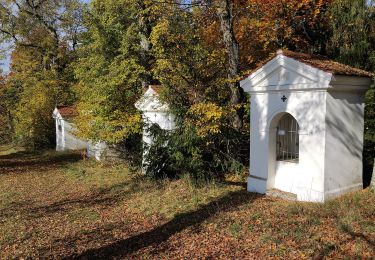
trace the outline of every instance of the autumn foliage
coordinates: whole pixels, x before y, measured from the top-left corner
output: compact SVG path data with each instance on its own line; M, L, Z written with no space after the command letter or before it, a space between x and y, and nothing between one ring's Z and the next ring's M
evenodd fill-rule
M194 158L190 163L214 169L215 174L232 171L234 165L248 165L249 120L249 108L247 98L239 87L238 81L245 72L252 69L278 49L283 48L301 52L325 55L350 65L369 70L375 70L374 7L367 0L236 0L230 1L218 0L204 1L94 0L86 5L77 0L49 1L26 1L18 4L14 1L5 1L0 7L2 40L14 44L11 72L7 77L5 91L0 92L2 103L1 118L10 131L13 140L35 148L53 145L53 122L50 116L53 106L75 104L80 113L76 119L77 133L80 137L93 141L104 141L117 147L139 142L142 126L141 116L134 106L148 84L159 84L165 86L161 96L177 117L178 125L177 135L190 141L198 151L184 146L187 158ZM366 126L366 150L373 158L374 126L373 91L369 91Z

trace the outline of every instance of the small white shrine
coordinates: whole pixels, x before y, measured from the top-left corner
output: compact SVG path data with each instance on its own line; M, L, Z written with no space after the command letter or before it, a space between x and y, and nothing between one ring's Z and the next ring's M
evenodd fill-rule
M175 127L175 119L174 115L170 113L169 106L161 101L159 95L164 87L156 85L150 85L147 91L143 95L136 103L135 106L138 110L142 112L142 116L144 124L143 131L143 143L147 146L152 145L153 141L148 131L149 127L153 124L157 124L161 129L166 130L173 130ZM143 155L144 157L147 152L145 148Z
M297 199L301 201L323 202L329 199L351 191L358 190L363 187L362 174L362 162L364 119L364 96L366 91L372 83L373 75L365 71L353 68L321 57L287 51L278 51L274 57L240 82L242 89L251 95L251 130L250 153L250 175L248 179L248 191L265 194L267 190L276 189L297 195Z
M56 133L56 151L76 150L80 150L87 149L88 143L78 138L73 134L74 130L74 125L71 120L79 114L74 107L68 106L57 106L53 112L53 118L55 119Z
M71 106L57 106L53 112L53 118L55 119L56 133L56 151L79 150L86 150L86 154L88 158L94 158L99 161L105 157L109 150L108 145L104 142L98 142L96 143L88 142L79 138L74 135L75 127L72 121L74 117L78 116L78 112L75 107Z

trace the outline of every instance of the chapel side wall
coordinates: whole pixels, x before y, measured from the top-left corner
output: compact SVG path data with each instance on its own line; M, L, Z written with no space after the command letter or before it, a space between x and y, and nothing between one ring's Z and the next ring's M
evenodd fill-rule
M64 150L63 139L63 123L61 119L57 117L55 118L55 122L56 140L56 151L62 151ZM61 132L59 129L59 124L61 124Z
M364 120L364 93L354 92L346 92L330 91L327 96L326 134L325 173L325 195L326 199L338 196L349 191L361 189L363 185L362 178L362 162L363 142Z
M64 148L67 150L76 150L87 149L88 143L80 139L73 135L74 128L73 127L72 123L68 122L69 121L64 120L64 141L63 139L64 144Z

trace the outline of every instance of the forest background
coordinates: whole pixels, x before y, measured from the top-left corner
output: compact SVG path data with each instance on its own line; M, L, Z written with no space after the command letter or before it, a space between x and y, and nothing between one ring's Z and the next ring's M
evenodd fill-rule
M249 151L249 109L248 98L237 84L242 75L254 68L278 49L284 49L324 56L355 67L375 73L375 1L359 0L199 0L192 1L174 0L93 0L89 3L73 0L0 0L0 39L3 46L12 46L10 73L2 73L0 80L0 144L14 143L34 150L55 146L55 126L51 115L55 105L75 105L80 113L75 120L79 136L93 142L104 141L116 148L126 158L138 164L142 155L141 135L143 122L134 105L149 84L156 84L164 86L161 97L171 108L177 119L177 129L170 133L152 128L156 141L148 156L150 176L176 176L187 173L197 177L219 176L229 172L242 172L248 163ZM365 142L364 157L365 165L370 166L375 155L375 91L373 86L366 97Z

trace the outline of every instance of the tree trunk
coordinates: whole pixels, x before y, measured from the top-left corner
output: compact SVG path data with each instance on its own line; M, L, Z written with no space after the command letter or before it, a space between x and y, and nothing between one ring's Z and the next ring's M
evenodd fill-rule
M13 118L10 112L11 111L7 111L7 122L8 126L7 126L10 133L12 134L14 130L13 125Z
M153 56L151 54L152 45L150 40L150 36L152 31L152 27L150 19L150 14L149 9L146 5L143 0L137 2L140 9L140 15L138 19L139 27L140 42L141 52L141 65L145 68L146 72L142 75L141 74L142 87L146 88L150 85L154 83L152 72L151 72L153 60Z
M217 6L216 11L220 21L223 40L225 46L228 53L228 74L227 78L231 93L230 104L234 106L240 104L244 96L243 92L238 83L234 81L239 72L239 45L235 37L233 26L233 9L232 0L217 0ZM242 112L238 110L233 116L233 125L236 129L240 129L242 126Z

